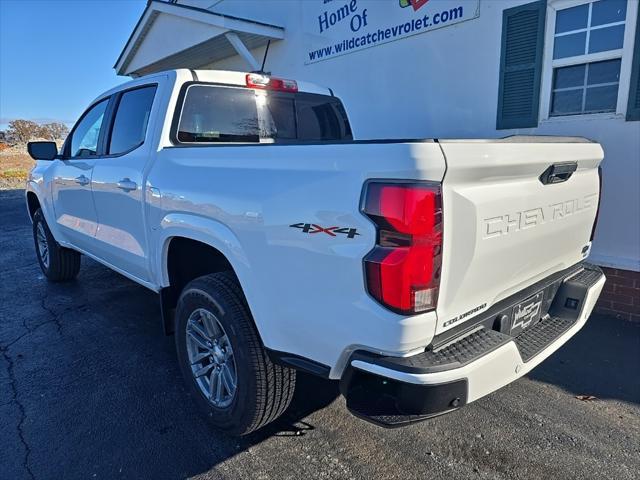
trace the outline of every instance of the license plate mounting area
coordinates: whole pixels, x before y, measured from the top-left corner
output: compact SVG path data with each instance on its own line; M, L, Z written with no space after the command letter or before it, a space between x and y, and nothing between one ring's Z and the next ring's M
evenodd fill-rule
M544 291L540 291L513 307L512 322L510 332L511 336L516 336L529 327L536 324L540 319L542 315L542 305L544 298Z

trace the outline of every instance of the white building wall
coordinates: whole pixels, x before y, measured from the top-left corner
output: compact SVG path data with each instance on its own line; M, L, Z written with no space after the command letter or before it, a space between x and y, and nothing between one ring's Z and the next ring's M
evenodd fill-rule
M599 222L591 259L603 265L640 271L640 122L625 122L623 113L576 116L543 120L537 129L496 130L502 25L503 9L531 2L528 0L481 0L479 18L312 64L305 64L308 41L304 28L303 8L307 1L223 0L218 2L186 0L179 3L210 7L215 12L274 23L285 28L286 39L271 45L265 69L276 75L318 83L331 87L344 102L350 117L356 138L497 137L514 134L575 135L588 137L601 143L605 150L603 195ZM220 69L247 70L247 65L238 56L205 67ZM627 17L627 35L632 39L635 26L635 8ZM631 58L630 46L625 44L624 58ZM253 54L261 61L264 48ZM623 76L630 70L623 68Z

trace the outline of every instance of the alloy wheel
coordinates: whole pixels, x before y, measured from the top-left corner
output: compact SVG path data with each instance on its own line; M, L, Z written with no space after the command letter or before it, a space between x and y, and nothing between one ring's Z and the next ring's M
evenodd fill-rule
M237 371L232 347L228 337L222 325L213 313L203 308L198 308L192 312L186 323L186 334L187 352L192 373L200 390L213 406L220 408L228 407L232 403L237 387Z

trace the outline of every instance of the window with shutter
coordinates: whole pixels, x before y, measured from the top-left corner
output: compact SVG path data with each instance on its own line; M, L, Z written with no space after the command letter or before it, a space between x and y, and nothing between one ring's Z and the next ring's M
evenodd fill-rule
M628 121L640 120L640 8L638 11L638 18L636 24L636 29L634 47L633 53L632 70L626 119Z
M548 113L549 117L613 112L617 109L626 22L627 0L598 1L580 2L572 6L565 4L555 12L555 25L553 32L551 67L552 71L551 94Z
M497 119L497 128L502 129L536 127L538 123L539 104L546 6L547 1L543 0L504 10L503 20L499 93Z

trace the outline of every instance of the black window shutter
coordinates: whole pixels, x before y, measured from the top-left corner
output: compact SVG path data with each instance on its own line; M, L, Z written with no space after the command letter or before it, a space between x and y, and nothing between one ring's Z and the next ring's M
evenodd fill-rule
M541 76L544 41L544 32L546 16L546 0L542 0L504 10L503 16L499 90L497 120L497 129L524 128L538 126L538 120Z
M632 61L632 70L629 95L626 118L627 121L640 120L640 8L638 14L638 18L636 24L636 29L635 38Z

